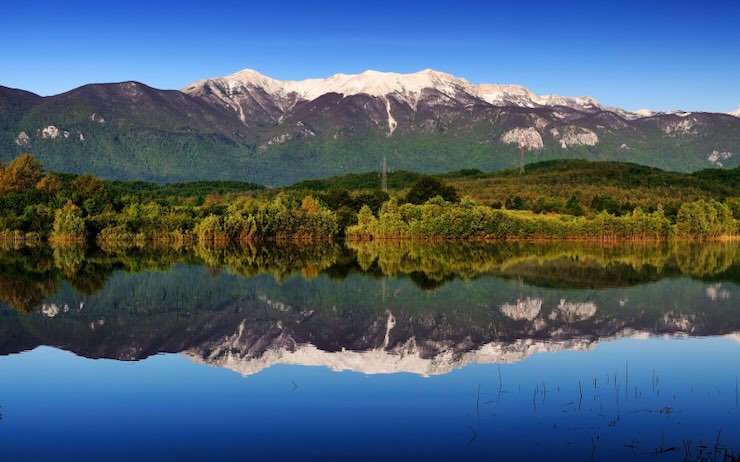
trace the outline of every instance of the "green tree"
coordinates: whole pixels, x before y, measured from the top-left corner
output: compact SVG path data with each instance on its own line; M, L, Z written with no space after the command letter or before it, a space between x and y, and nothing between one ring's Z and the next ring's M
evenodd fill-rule
M346 236L357 239L368 239L377 235L378 231L378 220L374 215L371 209L368 205L363 205L357 215L357 225L349 226L346 230Z
M728 199L727 198L726 204L729 208L730 209L733 216L735 220L740 220L740 197L733 197Z
M0 194L22 193L31 189L38 183L43 174L43 167L34 157L29 154L23 154L10 162L9 164L0 170Z
M359 211L359 210L363 205L367 205L373 213L378 213L383 204L391 198L387 192L379 190L374 190L370 192L363 192L358 194L354 197L355 203L355 210Z
M526 205L524 201L520 196L516 195L517 196L509 197L507 198L504 205L506 209L511 210L522 210L526 209Z
M735 224L731 209L726 205L713 200L706 201L702 200L683 203L679 209L676 220L677 231L680 236L691 237L715 237L735 232Z
M343 207L353 209L355 205L355 201L351 196L348 190L344 189L332 188L322 195L321 197L330 209L334 210L338 210Z
M60 178L56 173L50 172L39 180L36 184L36 189L46 192L52 195L54 195L61 191L62 187L62 182Z
M221 218L211 213L195 226L194 232L198 237L201 243L208 243L223 242L229 240L224 230Z
M591 208L596 211L599 212L605 211L613 215L621 215L623 210L621 204L610 196L598 196L598 195L593 198L591 205Z
M565 213L576 216L583 216L585 213L582 207L580 202L580 198L578 194L575 194L570 197L565 206Z
M414 184L406 196L406 201L413 204L422 204L432 198L439 196L449 202L459 202L459 197L455 188L434 177L423 177Z
M99 178L93 175L87 173L74 179L71 184L71 188L76 202L80 203L88 214L94 214L100 212L108 201L108 192L105 183Z
M80 208L71 202L67 202L62 208L56 210L53 226L53 232L54 238L63 240L68 239L80 239L85 237L85 225Z

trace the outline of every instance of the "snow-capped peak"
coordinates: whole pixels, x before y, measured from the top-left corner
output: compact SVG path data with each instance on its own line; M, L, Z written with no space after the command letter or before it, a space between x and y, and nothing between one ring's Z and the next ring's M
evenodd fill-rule
M192 84L182 89L186 93L198 93L207 88L215 86L230 98L241 93L249 93L255 89L259 89L271 95L292 101L299 100L312 100L329 93L335 93L347 96L362 94L378 97L386 97L390 95L414 105L425 90L434 90L453 98L460 95L475 98L497 106L515 106L528 107L551 106L566 106L581 110L592 110L601 109L599 103L591 97L567 97L555 95L537 95L522 85L494 84L485 83L478 85L472 84L463 78L430 69L408 74L370 70L357 74L336 74L324 79L310 79L297 81L273 79L251 69L246 69L224 77L204 80Z
M740 108L737 109L733 111L729 112L729 114L734 116L736 117L740 117Z
M534 101L537 96L525 87L521 85L505 84L491 84L483 83L476 87L478 97L491 104L496 105L500 105L515 102L519 102L516 105L531 107L535 105Z
M655 113L651 110L646 108L642 108L644 109L639 109L632 112L643 117L649 117L653 115Z
M409 96L419 96L424 89L433 88L447 93L451 93L458 89L467 89L473 87L463 79L428 69L416 73L404 74L370 70L357 74L335 74L325 79L310 79L298 81L280 81L272 79L252 70L244 70L228 76L222 79L229 87L248 86L259 87L269 93L284 95L294 94L303 100L313 100L325 94L336 93L348 96L359 94L367 94L372 96L381 97L394 93Z
M464 79L428 69L410 74L404 74L369 70L356 75L337 74L315 85L299 85L304 90L303 94L306 99L312 99L326 93L332 92L342 94L346 96L358 94L365 94L380 97L395 93L402 95L418 95L425 89L435 89L447 94L451 94L458 90L464 90L472 86Z
M226 79L237 80L247 82L245 81L260 82L277 82L276 80L266 76L255 70L251 69L244 69L226 77Z

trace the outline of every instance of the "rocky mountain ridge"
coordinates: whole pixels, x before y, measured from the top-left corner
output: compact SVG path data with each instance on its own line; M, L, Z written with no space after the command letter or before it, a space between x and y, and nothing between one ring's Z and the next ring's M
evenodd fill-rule
M632 112L604 106L592 97L540 96L519 85L473 84L462 78L429 69L411 74L368 71L355 75L339 74L323 79L281 82L249 69L228 76L198 81L179 91L155 89L136 82L87 85L56 96L42 97L24 91L0 87L0 160L7 160L23 152L32 152L52 169L79 173L88 171L108 178L165 181L204 179L237 179L278 186L304 179L377 169L384 155L391 168L432 173L463 168L490 170L518 166L520 145L526 149L526 162L560 158L627 161L672 170L682 171L740 166L740 117L730 114L699 112L654 113L648 110Z

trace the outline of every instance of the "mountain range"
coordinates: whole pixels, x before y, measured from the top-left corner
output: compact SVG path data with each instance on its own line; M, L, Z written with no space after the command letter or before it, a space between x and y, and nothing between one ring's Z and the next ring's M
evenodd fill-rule
M159 90L137 82L86 85L62 94L44 97L22 90L0 87L0 160L8 160L23 152L32 152L48 169L75 173L90 172L110 179L138 179L162 182L202 179L236 179L278 186L306 179L378 169L385 156L389 168L429 173L469 168L492 170L518 166L521 146L525 163L558 158L628 161L675 171L740 166L740 118L737 113L627 111L602 105L594 98L536 94L521 85L473 84L462 78L431 70L408 74L367 71L357 75L337 74L328 78L297 81L278 81L250 69L232 75L195 82L180 90Z

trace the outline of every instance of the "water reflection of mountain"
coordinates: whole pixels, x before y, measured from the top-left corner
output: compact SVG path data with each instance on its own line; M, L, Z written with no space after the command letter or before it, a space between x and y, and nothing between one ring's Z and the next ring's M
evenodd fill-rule
M90 255L82 257L56 255L41 248L28 254L9 253L3 256L2 298L29 313L7 307L0 309L0 353L7 354L45 345L57 346L91 358L140 359L162 352L183 352L192 359L250 374L276 363L312 364L371 373L405 371L423 374L442 373L468 363L516 361L538 351L585 349L602 340L627 335L729 335L740 331L740 311L737 307L737 244L711 246L614 248L518 245L493 249L482 246L463 246L457 252L439 247L360 247L347 251L335 246L314 250L301 249L287 261L275 252L255 249L240 254L209 252L204 255L186 251L120 256ZM418 283L418 272L431 281L444 280L432 290ZM594 286L586 285L589 271L593 271ZM576 274L577 283L567 283L569 274ZM615 273L627 275L607 283Z

